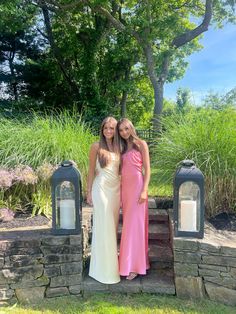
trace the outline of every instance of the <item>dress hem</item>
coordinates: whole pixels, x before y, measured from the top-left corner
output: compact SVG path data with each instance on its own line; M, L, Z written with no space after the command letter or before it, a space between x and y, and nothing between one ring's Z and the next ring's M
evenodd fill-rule
M120 282L121 281L119 278L119 281L111 282L105 282L100 280L89 274L89 278L90 277L99 282L103 284L116 284Z

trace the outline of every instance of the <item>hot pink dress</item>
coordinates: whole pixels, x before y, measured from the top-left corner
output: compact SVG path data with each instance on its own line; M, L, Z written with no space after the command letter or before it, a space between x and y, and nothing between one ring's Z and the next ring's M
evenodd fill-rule
M132 272L144 275L146 274L146 270L150 267L148 259L148 203L146 202L139 204L138 201L143 187L142 160L142 156L140 152L134 149L132 149L122 155L121 189L121 198L123 217L123 226L120 246L119 263L120 276L128 276Z

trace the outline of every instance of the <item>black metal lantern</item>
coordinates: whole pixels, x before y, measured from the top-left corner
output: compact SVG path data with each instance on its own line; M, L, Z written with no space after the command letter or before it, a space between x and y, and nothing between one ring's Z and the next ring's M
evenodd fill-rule
M61 165L53 174L51 179L52 203L52 232L55 234L79 234L81 231L80 222L80 218L82 202L82 194L81 177L80 173L73 165L71 161L65 161L61 163Z
M204 234L204 177L201 171L197 168L192 160L185 160L181 162L181 166L176 170L174 181L174 228L176 237L190 237L203 238Z

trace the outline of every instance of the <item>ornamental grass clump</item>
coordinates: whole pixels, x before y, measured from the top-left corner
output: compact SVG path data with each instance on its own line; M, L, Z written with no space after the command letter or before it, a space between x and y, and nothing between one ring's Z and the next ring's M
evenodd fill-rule
M51 215L51 201L50 178L55 169L65 160L73 160L80 172L85 188L85 180L87 175L88 163L88 155L90 144L95 141L95 136L91 132L89 126L83 122L81 118L66 111L55 115L43 115L35 114L28 117L23 117L19 120L0 117L0 165L2 173L0 181L1 200L5 207L10 208L14 210L18 209L31 208L33 214L43 213L47 215Z
M164 131L158 141L158 145L154 155L155 162L156 166L162 169L169 182L173 180L174 173L180 161L186 159L190 159L194 160L197 166L203 173L205 177L205 197L206 213L208 217L213 216L221 211L236 212L236 111L233 109L226 109L222 111L218 111L211 109L202 109L185 115L163 119L163 125Z

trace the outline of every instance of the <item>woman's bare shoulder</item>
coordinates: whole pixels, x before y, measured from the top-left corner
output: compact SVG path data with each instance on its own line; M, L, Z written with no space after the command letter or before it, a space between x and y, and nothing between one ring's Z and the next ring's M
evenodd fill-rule
M148 145L147 145L146 141L140 139L138 144L139 144L140 149L141 151L147 149L148 149Z
M99 147L99 142L94 142L91 146L90 148L91 150L98 151Z

